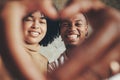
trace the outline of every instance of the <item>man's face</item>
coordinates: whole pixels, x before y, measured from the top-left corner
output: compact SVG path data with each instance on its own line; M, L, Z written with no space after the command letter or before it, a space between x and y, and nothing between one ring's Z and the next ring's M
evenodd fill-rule
M70 18L63 20L62 21L60 27L60 31L62 39L64 42L66 46L72 45L77 46L75 45L80 45L84 40L86 37L87 31L88 33L88 27L87 22L85 17L82 13L78 13L80 14L77 14L74 16Z

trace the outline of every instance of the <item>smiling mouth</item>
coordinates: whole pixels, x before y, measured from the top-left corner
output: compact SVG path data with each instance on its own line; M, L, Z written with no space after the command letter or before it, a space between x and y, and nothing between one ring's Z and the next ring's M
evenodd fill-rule
M29 33L32 37L36 37L39 36L40 33L35 31L29 31Z
M80 37L81 36L76 34L72 34L70 35L66 35L66 38L73 40L74 40Z

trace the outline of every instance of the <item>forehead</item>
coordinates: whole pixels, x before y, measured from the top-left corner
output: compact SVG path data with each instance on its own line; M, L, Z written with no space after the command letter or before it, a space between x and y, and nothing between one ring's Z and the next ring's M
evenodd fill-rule
M85 16L81 13L79 13L75 15L74 16L69 18L70 21L75 21L79 20L82 21L86 21L86 20Z
M36 17L44 16L40 11L36 11L32 13L31 12L31 16Z
M61 23L68 22L78 22L79 21L80 22L87 23L86 17L83 15L85 14L79 13L77 14L76 14L73 16L66 19L61 20Z

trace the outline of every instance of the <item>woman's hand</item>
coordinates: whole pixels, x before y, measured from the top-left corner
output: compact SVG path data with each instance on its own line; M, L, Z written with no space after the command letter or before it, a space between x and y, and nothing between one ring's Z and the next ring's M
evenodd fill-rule
M4 49L3 51L2 49L2 54L0 55L4 56L4 60L8 61L7 62L7 66L12 60L14 65L15 63L17 67L19 72L13 74L16 74L20 72L22 76L22 79L29 80L45 80L45 78L41 72L39 72L34 64L35 63L32 63L31 57L26 52L23 45L24 41L23 43L22 22L22 20L25 15L35 10L39 10L43 12L46 15L53 19L57 18L57 13L55 9L52 4L52 1L50 0L19 0L17 1L7 1L2 10L2 12L0 16L4 24L1 22L3 24L1 28L3 28L3 29L0 34L1 34L2 44L0 45L5 45L0 47ZM10 56L9 60L6 60L8 55ZM13 67L13 65L11 64L7 67Z

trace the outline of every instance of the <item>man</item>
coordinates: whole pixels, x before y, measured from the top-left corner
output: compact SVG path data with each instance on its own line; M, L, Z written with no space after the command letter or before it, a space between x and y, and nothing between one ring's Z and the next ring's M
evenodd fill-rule
M89 75L86 71L82 72L83 68L87 66L89 68L94 68L94 72L98 72L100 76L105 76L104 72L108 72L108 74L110 77L109 72L107 69L109 68L109 63L110 63L114 60L116 60L117 63L120 60L119 55L119 51L120 44L112 45L115 41L119 41L115 43L119 43L120 39L119 35L120 33L120 28L119 24L120 20L119 11L113 9L108 7L103 4L98 0L69 0L70 4L71 5L66 6L60 13L61 18L69 17L70 16L78 12L81 12L81 10L85 10L83 12L87 13L88 17L88 19L93 28L97 30L95 32L96 34L89 38L93 40L91 40L87 41L87 44L83 46L86 46L90 48L86 50L86 48L79 48L79 53L80 53L85 50L84 54L81 59L81 54L76 54L65 66L58 70L55 76L61 79L58 80L73 80L74 76L76 76L78 72L80 72L84 74L82 75L86 74L86 76L80 76L86 78L86 77L88 78L83 80L90 80L90 73ZM19 69L19 71L23 71L22 74L26 79L35 80L40 80L40 79L44 80L42 76L38 72L38 71L34 66L29 59L30 58L22 54L24 54L24 50L18 45L20 44L15 44L20 42L19 40L20 36L18 37L17 38L18 35L10 33L9 31L8 32L5 37L7 38L8 44L4 49L9 49L9 52L8 52L14 60ZM41 1L37 0L31 2L26 0L25 0L26 2L27 3L23 2L24 4L21 3L21 7L19 4L17 5L13 3L12 5L7 6L3 12L5 11L6 14L4 15L6 22L5 30L4 31L6 32L12 29L7 29L11 27L15 30L11 32L19 32L21 31L16 30L18 28L15 26L21 27L17 25L20 24L19 16L20 17L22 16L18 13L20 13L25 10L21 9L23 6L24 5L28 8L29 8L28 12L34 10L33 8L39 8L44 12L45 12L47 13L45 14L54 19L57 17L56 14L56 13L52 7L51 2L51 0L50 1L49 3L48 0ZM104 57L100 58L97 57L101 55L102 55L104 54ZM89 63L93 63L96 62L97 64L90 66L92 65ZM2 37L4 33L2 33L1 34L1 39L3 39L3 37ZM17 15L14 15L16 14L16 10L19 10ZM14 24L15 22L16 20L18 23L19 24ZM92 54L95 56L88 56ZM26 67L29 65L31 65L31 67ZM17 17L11 17L9 16L14 16L13 15ZM32 2L35 5L31 5ZM10 14L12 11L14 14ZM9 35L12 35L10 38ZM3 48L0 50L3 51ZM72 69L71 71L71 67L72 65ZM102 68L98 68L98 67L102 67ZM108 68L106 69L102 69L104 68ZM118 55L118 56L113 56L116 55ZM99 61L99 62L96 61L100 60ZM93 76L96 77L96 75ZM91 79L91 80L95 80L93 79ZM44 2L45 1L46 1L48 2ZM40 7L39 5L40 2ZM42 4L45 3L47 4ZM14 25L9 25L12 24ZM20 54L15 54L18 53ZM2 32L2 28L1 31ZM110 47L110 51L109 49ZM110 53L111 51L111 55ZM79 63L78 61L79 59ZM74 66L73 64L74 62Z
M64 42L66 49L60 56L59 58L50 64L49 65L48 71L50 72L56 70L56 68L60 67L65 61L69 59L71 54L71 50L72 50L77 47L80 46L80 45L86 38L88 34L88 23L87 18L83 13L79 13L69 18L61 20L60 25L60 32L62 39Z
M102 80L106 78L108 78L116 74L120 73L120 50L119 52L120 46L120 35L119 37L120 31L120 18L119 11L110 7L109 7L100 1L98 0L69 0L68 3L68 5L62 10L60 14L61 18L66 18L78 13L82 12L86 14L90 25L91 25L94 30L91 36L77 49L76 49L77 51L74 50L70 53L73 53L72 59L69 59L66 63L66 64L62 66L57 70L53 73L54 77L60 80L75 80L75 77L78 76L79 78L79 80ZM114 66L116 65L112 63L115 62L117 66L117 67ZM115 80L120 80L116 78ZM111 65L113 66L115 67L111 67Z

